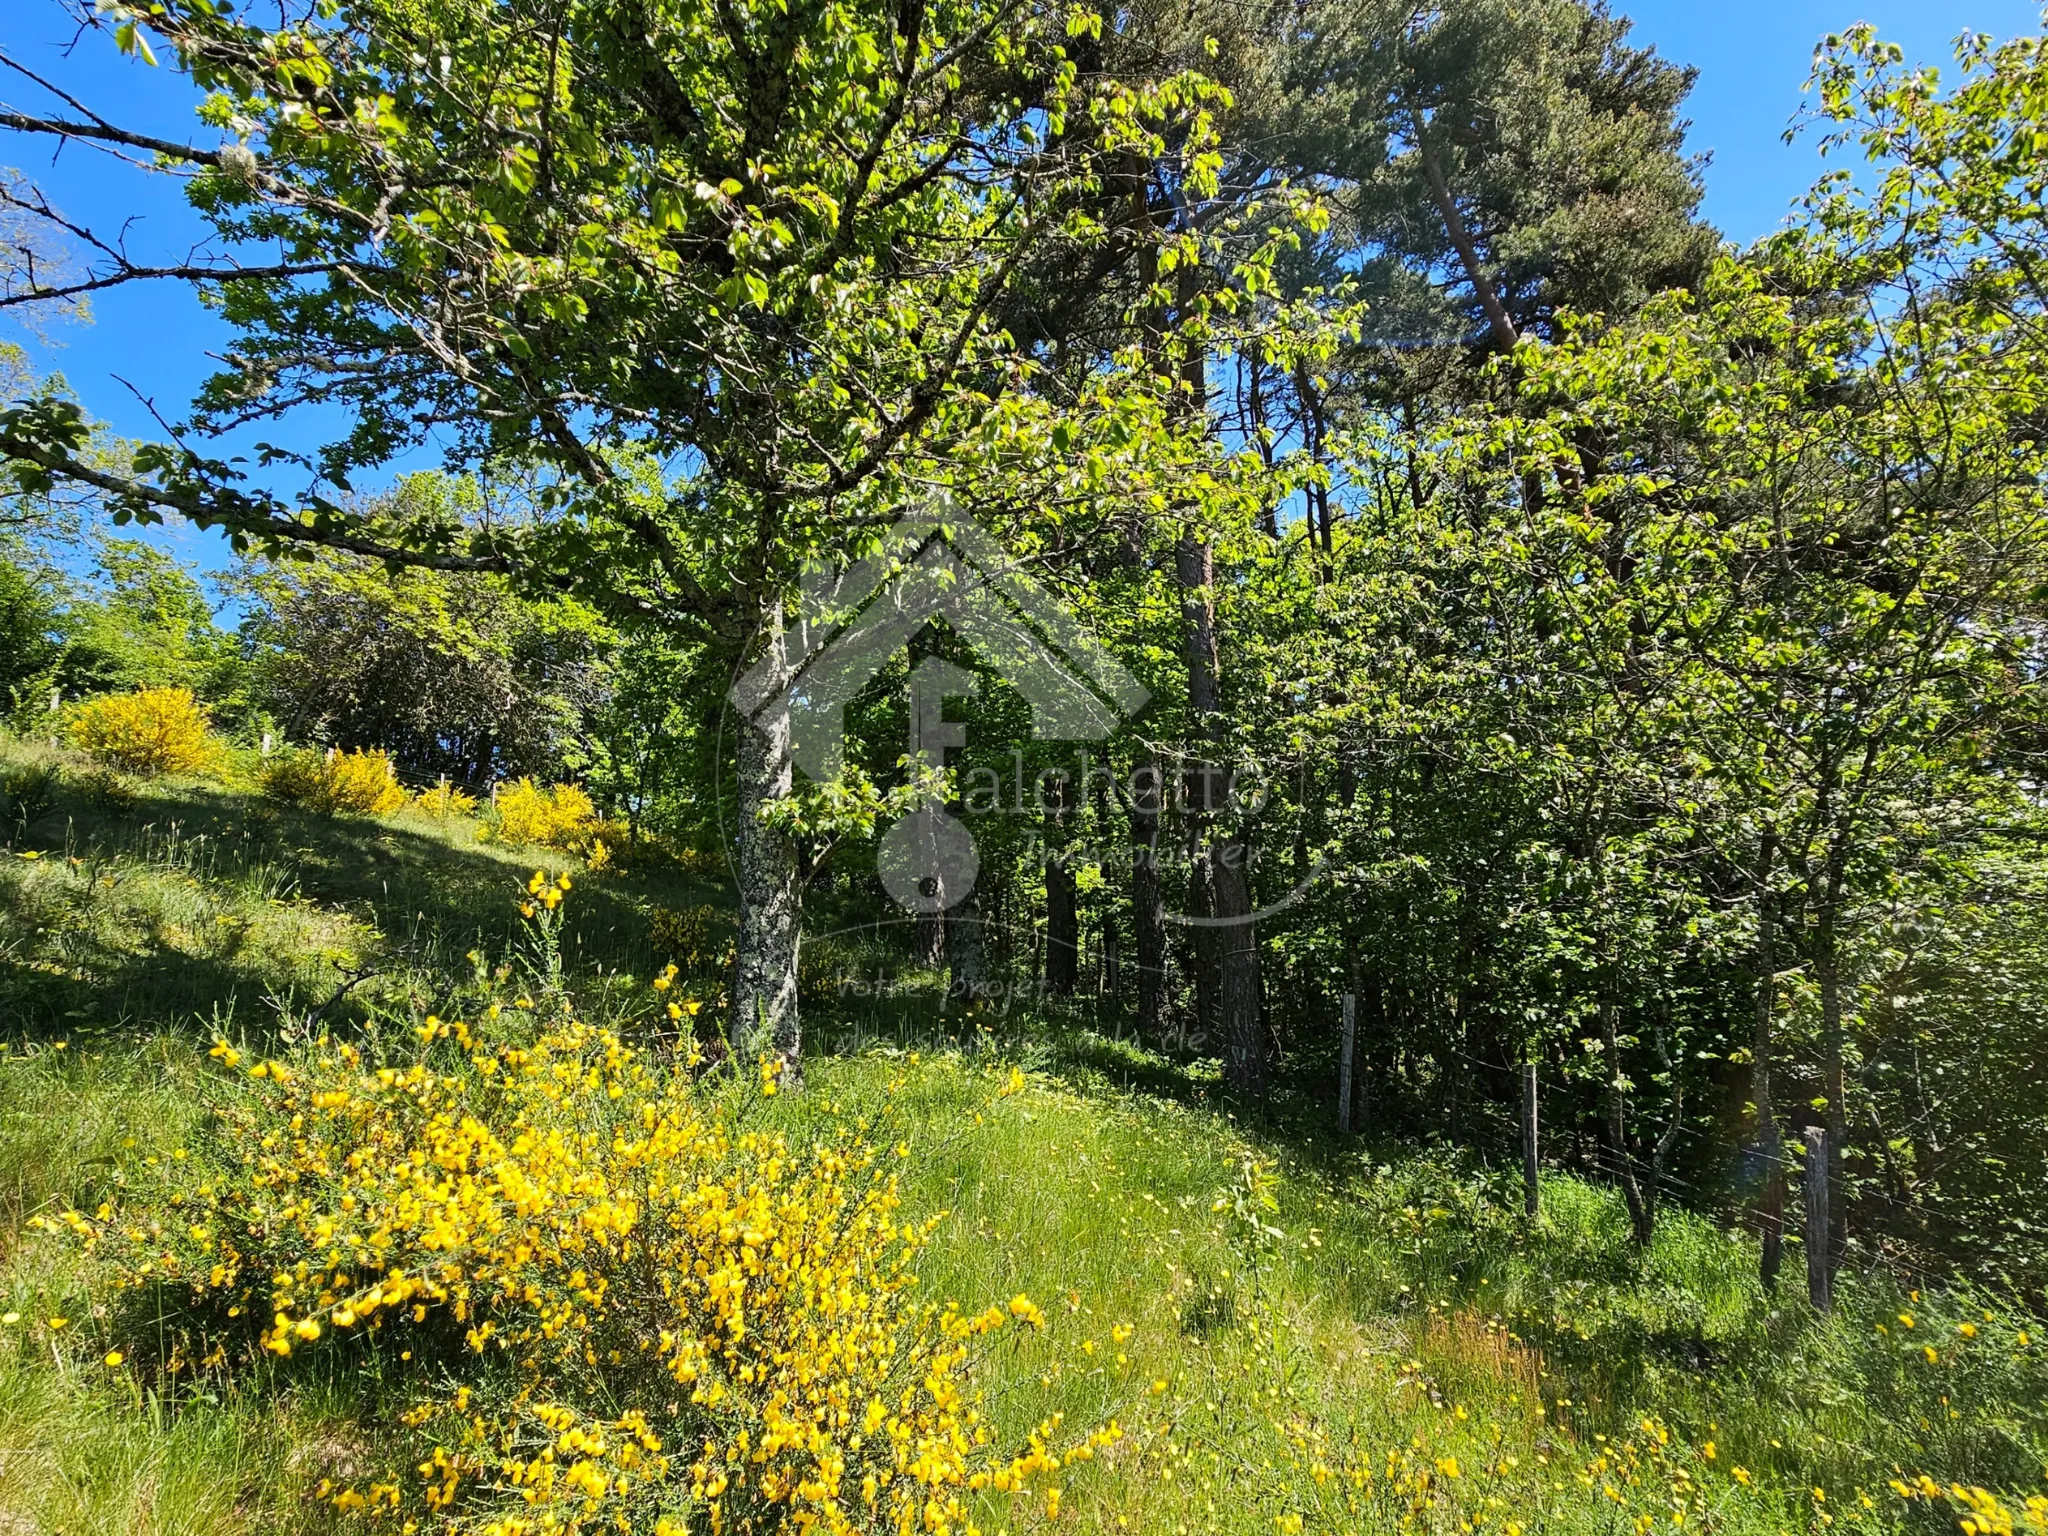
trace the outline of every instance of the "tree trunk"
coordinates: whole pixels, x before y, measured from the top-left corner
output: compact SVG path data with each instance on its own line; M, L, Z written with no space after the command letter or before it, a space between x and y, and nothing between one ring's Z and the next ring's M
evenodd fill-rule
M1355 993L1346 992L1342 999L1340 1046L1336 1125L1340 1135L1349 1135L1352 1128L1353 1081L1356 1044L1356 1021L1357 999Z
M1670 1049L1668 999L1662 1002L1654 1026L1655 1041L1659 1057L1671 1086L1671 1100L1666 1127L1655 1143L1650 1164L1651 1178L1647 1193L1654 1214L1671 1156L1684 1125L1685 1083L1681 1061L1675 1059Z
M1163 891L1159 866L1161 778L1159 765L1155 758L1141 765L1135 776L1131 809L1133 929L1137 978L1137 1031L1141 1040L1155 1045L1164 1038L1165 1019L1167 936L1163 910Z
M1219 1013L1220 981L1216 959L1215 930L1205 923L1183 928L1187 959L1187 972L1194 984L1194 1019L1197 1050L1206 1051L1214 1047L1220 1050L1225 1031ZM1206 920L1216 916L1213 874L1207 848L1197 841L1190 846L1185 909L1191 916Z
M1532 1060L1524 1063L1522 1069L1522 1113L1521 1117L1525 1216L1532 1221L1540 1215L1540 1149L1538 1064Z
M1044 875L1046 891L1046 954L1045 977L1047 993L1059 997L1070 997L1074 993L1078 976L1078 928L1076 880L1063 849L1048 850Z
M1831 1223L1828 1210L1831 1175L1831 1139L1822 1127L1809 1127L1806 1135L1807 1145L1805 1166L1803 1174L1804 1223L1810 1301L1816 1310L1826 1314L1831 1308L1833 1266L1829 1257Z
M1826 1101L1825 1114L1827 1187L1825 1206L1829 1227L1826 1249L1829 1277L1839 1264L1847 1240L1847 1216L1842 1184L1842 1166L1847 1146L1845 1047L1840 972L1840 945L1837 920L1842 888L1842 857L1839 849L1831 849L1827 860L1823 901L1816 916L1814 957L1822 1021L1823 1091Z
M943 928L946 956L949 969L948 1004L958 1002L964 1009L986 995L988 988L982 914L978 896L971 890L965 899L948 910Z
M946 956L945 917L943 912L919 913L916 919L915 936L915 958L920 965L935 966L940 965Z
M1434 201L1445 224L1447 233L1488 320L1493 345L1502 352L1512 351L1520 338L1480 260L1475 245L1448 186L1420 115L1410 112L1418 154Z
M1181 589L1190 706L1196 737L1208 754L1193 764L1191 801L1207 847L1198 851L1214 921L1195 928L1195 944L1205 969L1213 969L1218 1031L1225 1046L1225 1088L1241 1096L1262 1097L1265 1088L1266 1058L1257 947L1249 878L1249 845L1242 837L1216 823L1228 812L1228 774L1212 757L1226 739L1220 692L1220 658L1215 626L1213 549L1207 540L1185 537L1176 546L1176 569Z
M1638 1178L1627 1135L1625 1093L1618 1032L1618 1011L1605 983L1599 1005L1599 1018L1607 1068L1605 1104L1607 1130L1618 1177L1630 1219L1633 1239L1639 1247L1647 1247L1654 1236L1654 1212Z
M1246 861L1250 850L1240 838L1222 837L1211 843L1210 856L1215 916L1229 921L1214 929L1220 1023L1225 1036L1225 1081L1237 1094L1262 1099L1266 1088L1267 1051L1262 1006L1260 971Z
M1770 885L1775 851L1775 840L1767 835L1761 840L1757 878L1758 928L1756 966L1755 1030L1752 1048L1752 1098L1755 1105L1758 1155L1763 1181L1757 1216L1761 1240L1760 1279L1766 1291L1774 1289L1781 1266L1785 1182L1781 1161L1781 1144L1773 1109L1771 1068L1775 989L1774 926L1776 911Z
M1298 361L1295 368L1295 384L1303 409L1304 448L1318 468L1323 465L1325 449L1325 426L1323 402L1306 361ZM1315 565L1319 584L1328 576L1327 557L1331 554L1333 539L1331 499L1328 486L1312 480L1304 487L1311 540L1319 544L1325 560Z
M738 745L738 877L740 916L732 1007L731 1038L737 1070L745 1071L763 1052L771 1052L783 1062L783 1082L792 1088L801 1084L801 1038L797 990L801 906L797 851L793 837L768 819L768 812L793 789L790 723L778 683L754 717L741 722ZM764 602L765 659L774 663L778 678L787 675L788 660L778 597Z

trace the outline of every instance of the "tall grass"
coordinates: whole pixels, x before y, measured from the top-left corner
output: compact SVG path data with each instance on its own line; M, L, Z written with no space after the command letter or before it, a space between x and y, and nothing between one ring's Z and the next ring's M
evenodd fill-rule
M1088 1028L1086 1017L1014 1011L993 1040L927 1029L858 995L840 1008L830 987L808 1004L813 1035L843 1049L808 1065L806 1092L763 1102L755 1112L799 1137L849 1115L899 1159L915 1214L949 1213L921 1264L924 1293L978 1307L1025 1291L1050 1315L1046 1334L996 1360L986 1406L1007 1434L1059 1414L1076 1428L1115 1419L1128 1433L1112 1452L1062 1471L1060 1505L989 1496L982 1529L1292 1536L1298 1531L1552 1532L1953 1530L1961 1508L1949 1485L1990 1488L2016 1518L2048 1474L2048 1330L2004 1298L1877 1273L1844 1275L1836 1313L1819 1318L1793 1289L1762 1293L1750 1240L1676 1208L1638 1251L1614 1190L1562 1174L1545 1179L1541 1220L1521 1217L1518 1192L1467 1155L1232 1121L1183 1067ZM135 1360L107 1367L101 1280L71 1247L25 1228L35 1213L121 1200L123 1170L175 1157L191 1136L211 1033L265 1033L279 1050L321 1028L395 1038L425 1009L471 1009L520 982L508 913L531 864L445 822L294 820L219 786L161 783L106 804L67 768L0 860L0 1310L0 1509L0 1536L39 1531L266 1532L322 1529L309 1493L322 1477L362 1470L390 1395L344 1379L256 1374L173 1390ZM644 913L704 901L704 887L610 875L579 881L568 913L570 994L586 1016L634 1021L650 1006Z

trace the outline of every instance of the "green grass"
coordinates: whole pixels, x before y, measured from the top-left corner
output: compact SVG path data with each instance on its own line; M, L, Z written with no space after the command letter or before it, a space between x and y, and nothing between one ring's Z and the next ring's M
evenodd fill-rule
M892 1053L819 1064L808 1098L873 1114L911 1142L916 1206L952 1212L924 1269L933 1291L977 1304L1024 1290L1048 1304L1055 1326L1038 1356L1006 1374L1000 1389L1013 1430L1059 1409L1074 1423L1120 1414L1148 1455L1089 1470L1075 1518L1087 1529L1262 1531L1293 1511L1312 1529L1401 1529L1408 1502L1375 1497L1349 1509L1338 1467L1456 1460L1459 1519L1488 1511L1531 1530L1630 1531L1636 1514L1668 1509L1680 1465L1729 1531L1807 1528L1825 1508L1840 1529L1895 1529L1909 1512L1885 1484L1901 1472L2037 1492L2048 1463L2048 1362L2037 1323L1959 1289L1913 1300L1880 1280L1846 1276L1836 1315L1822 1320L1790 1293L1761 1294L1753 1246L1682 1212L1670 1212L1648 1252L1634 1251L1618 1193L1566 1177L1546 1181L1544 1218L1531 1227L1486 1173L1449 1154L1254 1140L1213 1114L1154 1097L1075 1088L1052 1061L1025 1093L997 1097L992 1070L954 1054L920 1060ZM1634 1483L1585 1474L1609 1446L1644 1442L1648 1416L1672 1441ZM1252 1163L1271 1167L1278 1209L1255 1216L1279 1234L1257 1233L1234 1205ZM1119 1350L1109 1332L1119 1322L1136 1330Z
M992 1419L1014 1437L1057 1412L1072 1429L1116 1419L1126 1438L1094 1461L1064 1469L1057 1521L1037 1495L984 1510L983 1528L1140 1532L1433 1531L1669 1531L1681 1500L1688 1531L1956 1530L1955 1501L1901 1500L1886 1484L1919 1475L1995 1489L2016 1513L2048 1476L2048 1328L1960 1283L1915 1296L1883 1275L1845 1274L1836 1314L1817 1318L1791 1286L1763 1295L1750 1242L1675 1208L1640 1253L1613 1190L1561 1175L1546 1180L1542 1220L1522 1220L1517 1189L1462 1153L1337 1139L1285 1122L1245 1127L1203 1104L1209 1079L1068 1019L1014 1015L978 1054L857 997L837 1007L829 989L812 1006L812 1034L844 1046L807 1064L807 1090L766 1107L791 1132L853 1114L903 1158L911 1209L949 1213L920 1267L925 1291L978 1308L1025 1291L1046 1308L1048 1329L991 1357L983 1382ZM309 1026L372 1030L519 984L497 969L513 951L512 895L537 858L477 841L473 823L295 818L220 784L168 783L109 790L71 760L0 860L0 1309L0 1505L0 1533L324 1531L308 1494L321 1478L369 1471L381 1430L362 1384L306 1372L213 1377L205 1388L154 1388L148 1342L119 1337L100 1280L66 1243L27 1229L35 1213L119 1201L126 1170L176 1156L194 1131L215 1029L288 1051ZM627 1019L646 995L648 911L717 897L679 874L643 871L581 878L568 908L570 988L589 1016ZM45 763L51 754L3 748L0 769Z
M323 817L273 805L243 788L194 779L135 780L111 776L70 753L0 742L0 843L12 856L0 857L0 1015L14 1031L48 1038L95 1027L133 1033L201 1027L268 1031L292 1017L337 1023L434 1004L475 977L477 956L504 957L519 927L510 898L537 864L581 870L582 861L556 852L508 847L480 839L477 821L404 812L388 817ZM605 991L652 968L648 918L656 906L685 907L716 899L717 891L664 865L587 881L566 946L587 1004L602 1008Z

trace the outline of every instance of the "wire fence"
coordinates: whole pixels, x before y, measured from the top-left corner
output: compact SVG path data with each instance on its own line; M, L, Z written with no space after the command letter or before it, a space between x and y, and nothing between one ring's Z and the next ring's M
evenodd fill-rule
M1781 1238L1804 1243L1804 1218L1798 1196L1807 1168L1799 1130L1781 1125L1775 1159L1757 1142L1716 1137L1698 1123L1680 1123L1673 1138L1673 1149L1688 1143L1687 1159L1692 1165L1713 1164L1737 1170L1729 1180L1703 1183L1649 1157L1618 1153L1602 1126L1594 1135L1574 1135L1574 1161L1618 1185L1630 1176L1656 1205L1673 1204L1761 1240L1774 1225L1761 1206L1770 1173L1781 1175L1787 1195L1776 1225ZM1835 1261L1867 1273L1885 1272L1925 1288L1954 1280L1959 1266L1930 1256L1893 1231L1880 1231L1875 1242L1855 1233ZM1847 1214L1880 1212L1908 1230L1941 1220L1940 1213L1858 1180ZM1582 1095L1568 1093L1554 1076L1538 1076L1538 1126L1570 1125L1577 1134L1597 1111ZM1497 1073L1501 1067L1454 1046L1439 1046L1432 1054L1453 1059L1474 1070ZM1555 1168L1564 1162L1553 1151L1544 1163Z

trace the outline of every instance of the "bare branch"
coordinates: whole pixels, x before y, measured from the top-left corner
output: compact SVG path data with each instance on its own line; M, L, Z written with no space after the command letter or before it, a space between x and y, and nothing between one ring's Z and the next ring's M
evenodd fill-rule
M128 267L118 273L53 288L33 287L21 293L0 295L0 310L35 302L58 301L136 281L164 278L206 282L277 279L334 273L353 267L354 263L324 262L244 268L185 265L154 267Z
M160 154L172 159L218 167L222 164L220 153L130 132L108 124L38 118L14 112L0 111L0 127L20 132L49 134L65 138L116 143Z

